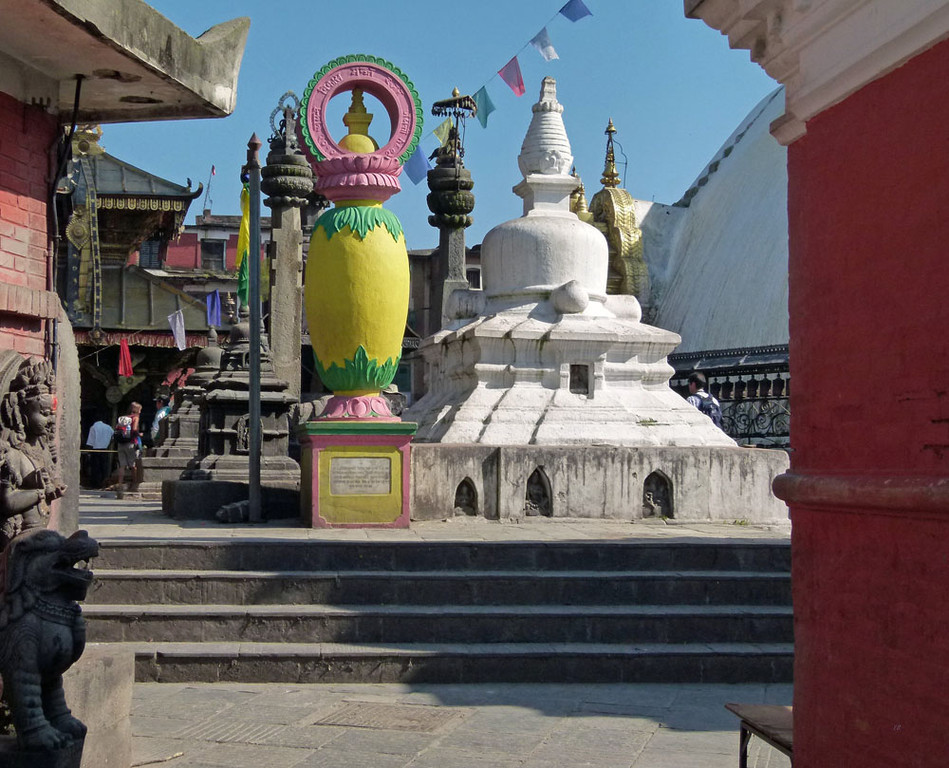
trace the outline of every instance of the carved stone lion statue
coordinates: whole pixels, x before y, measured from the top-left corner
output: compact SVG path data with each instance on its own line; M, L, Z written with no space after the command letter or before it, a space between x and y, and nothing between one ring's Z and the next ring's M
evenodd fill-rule
M92 581L92 572L76 565L85 564L98 554L98 543L81 530L67 538L54 530L34 529L20 534L7 545L0 560L0 576L3 588L0 600L0 673L3 679L3 694L11 710L16 731L18 748L24 751L49 751L59 749L85 736L86 727L71 715L63 694L62 675L81 655L85 645L85 626L78 601L83 600Z

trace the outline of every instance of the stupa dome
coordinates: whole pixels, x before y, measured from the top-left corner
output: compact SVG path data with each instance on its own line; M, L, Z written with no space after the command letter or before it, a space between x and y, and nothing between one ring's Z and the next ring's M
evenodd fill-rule
M551 311L562 313L565 308L591 315L605 314L608 249L606 241L594 227L580 220L570 209L569 198L577 186L577 179L568 172L573 162L569 141L562 119L563 107L556 99L556 81L546 76L518 159L519 166L524 178L513 190L524 200L524 216L504 223L487 232L481 248L485 297L497 308L518 306L547 300L552 292L567 283L576 282L573 292L581 290L590 300L582 302L558 301Z

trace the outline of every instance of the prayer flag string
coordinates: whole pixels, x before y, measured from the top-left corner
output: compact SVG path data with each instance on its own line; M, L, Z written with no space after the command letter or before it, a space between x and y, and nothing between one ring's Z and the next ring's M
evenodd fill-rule
M572 22L576 22L585 17L594 15L582 0L568 0L528 42L488 81L483 84L475 93L473 98L477 107L477 117L482 127L487 128L488 116L497 109L490 97L487 87L493 77L500 77L518 98L525 93L525 88L518 57L527 47L533 47L546 62L560 58L554 47L549 34L548 27L558 16L562 16ZM420 146L404 166L407 175L416 185L422 181L431 167L430 161ZM447 140L447 133L450 121L446 120L428 133L437 139L440 145L444 145Z

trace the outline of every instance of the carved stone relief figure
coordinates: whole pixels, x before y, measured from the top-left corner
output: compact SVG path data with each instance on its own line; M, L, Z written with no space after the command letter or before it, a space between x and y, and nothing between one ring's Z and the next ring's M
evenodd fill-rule
M4 544L21 531L45 526L52 502L63 495L65 487L59 479L55 446L54 398L52 394L52 376L48 363L23 361L0 401L0 537L0 544Z

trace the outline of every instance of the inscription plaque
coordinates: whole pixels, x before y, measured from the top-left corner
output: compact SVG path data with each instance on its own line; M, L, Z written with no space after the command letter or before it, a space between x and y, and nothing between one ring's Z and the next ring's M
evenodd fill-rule
M367 457L351 458L333 457L330 463L330 494L335 495L388 495L391 491L391 460L387 458L375 458Z

